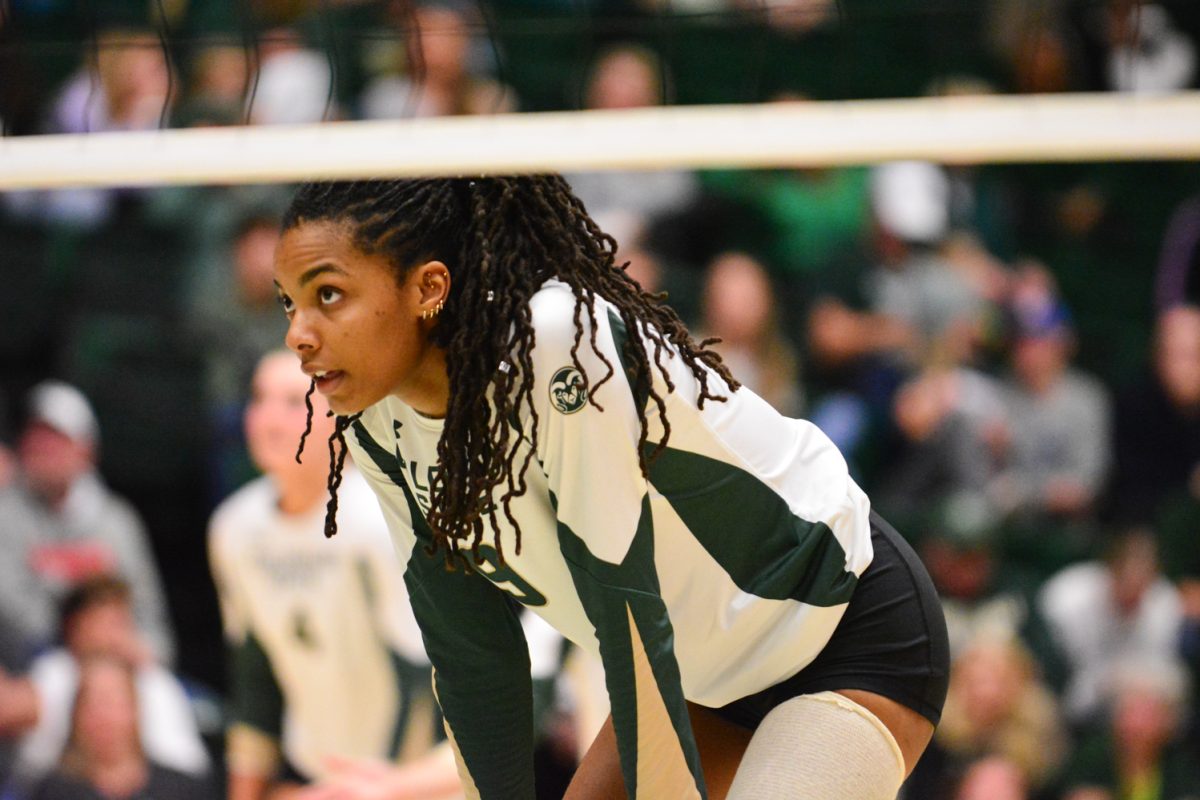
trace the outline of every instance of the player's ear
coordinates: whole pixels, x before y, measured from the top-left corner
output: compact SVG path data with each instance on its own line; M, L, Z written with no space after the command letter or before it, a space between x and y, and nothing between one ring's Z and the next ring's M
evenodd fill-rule
M412 279L419 293L419 311L423 319L431 319L440 311L449 296L451 281L449 270L443 262L436 260L431 260L416 267L413 272Z

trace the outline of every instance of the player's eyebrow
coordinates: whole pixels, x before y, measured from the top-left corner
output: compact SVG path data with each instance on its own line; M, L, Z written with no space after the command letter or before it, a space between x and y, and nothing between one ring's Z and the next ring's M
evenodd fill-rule
M320 275L333 272L344 276L348 274L343 270L336 266L331 264L322 264L309 269L302 273L298 280L298 285L302 288Z
M345 276L349 274L333 264L320 264L305 271L298 279L298 285L300 289L322 274L333 273ZM284 290L277 280L272 281L281 293Z

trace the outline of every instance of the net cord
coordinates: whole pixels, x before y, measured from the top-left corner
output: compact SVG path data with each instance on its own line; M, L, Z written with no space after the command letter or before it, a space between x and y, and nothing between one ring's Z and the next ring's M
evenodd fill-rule
M316 124L17 137L0 140L0 190L65 187L292 182L315 179L660 169L820 167L912 159L958 164L1200 159L1200 91L1160 97L1102 94L1035 96L992 96L658 108L617 111L586 111Z

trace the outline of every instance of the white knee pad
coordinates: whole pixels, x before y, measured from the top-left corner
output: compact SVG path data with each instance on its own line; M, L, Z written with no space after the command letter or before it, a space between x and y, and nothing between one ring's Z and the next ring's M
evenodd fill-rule
M795 697L773 709L756 730L741 762L728 795L728 800L895 800L905 774L904 758L892 734L877 717L864 707L837 693L823 692Z

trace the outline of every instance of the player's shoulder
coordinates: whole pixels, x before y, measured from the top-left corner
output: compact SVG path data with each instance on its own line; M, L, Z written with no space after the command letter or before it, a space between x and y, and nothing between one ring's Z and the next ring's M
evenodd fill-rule
M272 513L275 506L276 491L270 479L266 475L252 480L233 492L218 505L211 516L210 527L211 535L218 538L226 538L238 535L239 531L251 530L262 523L265 518Z
M340 546L373 550L381 548L390 552L391 546L386 521L380 508L378 500L366 479L358 469L347 464L343 472L343 478L338 490L338 537Z
M572 288L566 283L557 279L548 279L530 299L529 304L532 324L539 343L544 339L556 342L563 342L573 345L577 328L576 315L577 298ZM586 309L580 309L578 324L586 326L590 323ZM598 310L602 303L598 298L596 304Z
M532 352L536 371L540 374L546 369L554 370L572 361L571 352L579 340L578 356L586 359L591 351L592 329L594 324L597 336L596 345L605 350L611 350L611 338L609 316L613 307L605 298L594 296L585 300L585 305L577 308L577 297L569 285L557 279L549 279L530 299L531 322L535 336L535 345Z

